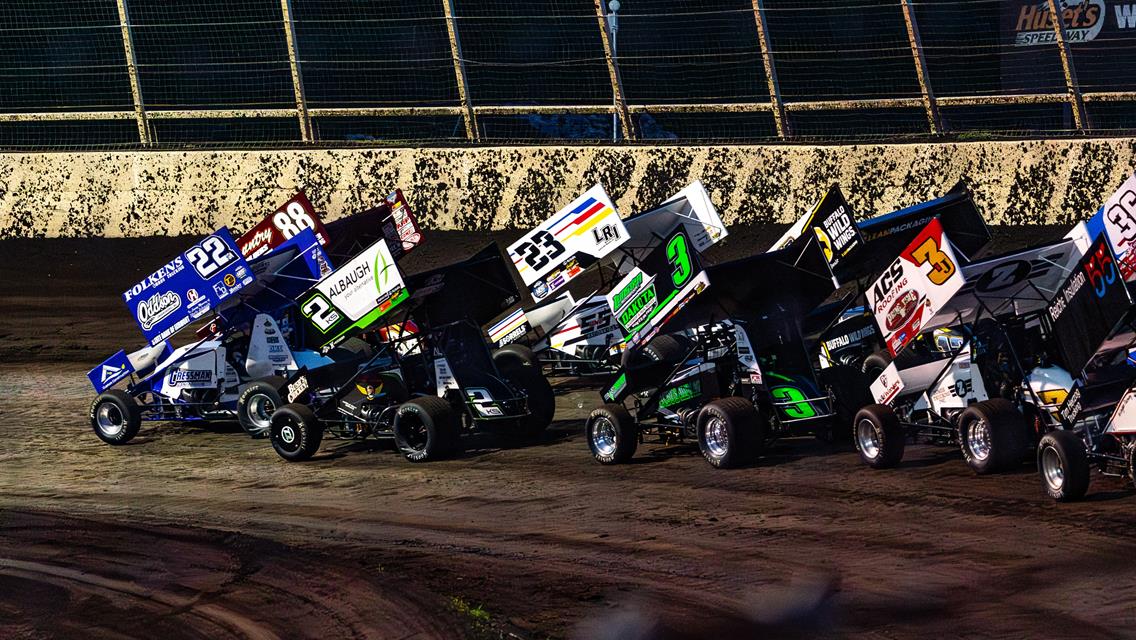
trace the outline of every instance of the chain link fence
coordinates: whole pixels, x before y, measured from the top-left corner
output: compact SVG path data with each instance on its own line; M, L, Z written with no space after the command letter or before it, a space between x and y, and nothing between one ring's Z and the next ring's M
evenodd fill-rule
M873 139L974 138L1130 133L1136 125L1136 22L1136 3L1107 0L448 0L382 1L340 0L16 0L0 4L0 149L149 148L510 143L852 141Z

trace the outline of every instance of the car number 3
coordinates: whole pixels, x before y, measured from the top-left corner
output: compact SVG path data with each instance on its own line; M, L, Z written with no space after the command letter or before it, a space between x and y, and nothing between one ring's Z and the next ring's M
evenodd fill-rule
M912 257L918 265L930 264L933 269L927 276L934 285L943 285L954 274L956 269L954 264L946 253L942 251L934 238L928 238L912 252Z
M186 256L200 277L207 280L236 259L236 254L219 238L211 235L199 244L186 251Z

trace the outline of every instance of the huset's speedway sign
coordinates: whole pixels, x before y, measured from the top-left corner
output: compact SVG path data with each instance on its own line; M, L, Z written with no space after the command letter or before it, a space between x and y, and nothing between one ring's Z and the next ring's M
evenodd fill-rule
M867 293L867 299L889 351L894 355L916 337L927 323L965 284L958 261L937 217L927 225L873 284Z
M1047 0L1027 0L1008 3L1006 16L1009 21L1014 45L1019 46L1051 45L1057 42L1054 26L1054 17ZM1073 44L1089 42L1094 40L1099 36L1109 17L1105 0L1058 0L1056 3L1064 25L1067 42ZM1118 18L1123 14L1123 7L1117 4Z

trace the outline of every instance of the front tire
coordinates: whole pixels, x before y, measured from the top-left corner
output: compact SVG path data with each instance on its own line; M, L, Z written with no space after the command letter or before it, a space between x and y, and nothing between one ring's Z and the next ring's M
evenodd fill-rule
M323 435L323 426L310 408L305 405L295 403L287 404L276 410L271 418L270 439L274 449L282 458L290 462L304 461L310 459L319 449Z
M715 400L707 404L699 413L697 420L697 427L699 447L704 457L711 466L722 469L738 467L752 462L756 457L757 449L764 440L761 416L750 401L739 397L729 397Z
M1028 449L1028 437L1026 424L1022 415L1010 401L998 398L977 403L969 407L960 416L958 424L960 448L967 463L976 473L983 474L1009 469L1023 461Z
M1071 431L1055 430L1045 435L1038 446L1038 466L1043 488L1047 495L1059 502L1067 502L1079 500L1086 494L1090 480L1090 472L1088 456L1083 442L1080 437Z
M857 450L863 462L873 469L891 468L897 466L904 456L907 435L891 407L883 404L873 404L861 409L854 418L854 439Z
M283 378L276 376L270 376L247 384L242 388L237 400L237 418L241 426L251 438L262 438L267 436L271 429L271 418L276 409L284 405L278 391L285 383Z
M141 416L141 408L133 397L120 389L110 389L97 396L90 407L90 419L93 430L102 441L113 446L123 445L133 439L140 430Z
M394 433L396 446L406 459L412 462L424 462L437 460L452 455L460 449L460 422L452 407L443 399L431 396L426 396L413 399L401 405L397 410L394 421Z
M590 412L585 429L589 447L595 460L604 465L626 463L633 457L638 445L638 428L627 409L622 404L606 404Z

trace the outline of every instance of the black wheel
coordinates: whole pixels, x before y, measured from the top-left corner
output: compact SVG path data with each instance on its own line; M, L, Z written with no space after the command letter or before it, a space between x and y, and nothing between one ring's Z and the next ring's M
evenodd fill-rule
M906 433L891 407L880 404L872 404L861 409L856 415L853 422L853 437L858 452L864 463L875 469L889 468L898 465L904 454L906 442Z
M869 384L875 381L879 376L891 363L892 359L887 351L881 351L870 354L862 361L861 370L867 377Z
M705 459L715 468L734 468L751 462L757 457L758 449L765 439L764 423L759 413L748 399L738 397L728 397L712 401L702 408L697 419L697 427L699 447Z
M555 396L552 386L538 367L532 367L513 370L507 377L526 394L529 415L521 420L520 426L525 435L530 436L538 435L546 429L555 417Z
M1010 468L1022 462L1028 450L1029 440L1025 421L1018 409L1008 400L998 398L977 403L966 409L958 419L958 436L960 448L968 465L979 475Z
M853 431L850 427L857 412L863 407L874 403L870 390L870 384L875 380L854 367L846 365L835 365L820 371L819 379L821 383L831 391L834 397L834 415L829 429L818 433L818 437L828 442L845 443L850 442Z
M427 396L413 399L401 405L397 410L394 421L394 434L397 447L410 462L423 462L437 460L453 454L460 448L460 425L459 418L449 403L438 397Z
M272 376L248 383L241 388L237 403L237 415L238 421L247 434L254 438L263 438L269 434L272 416L276 409L284 404L281 400L278 390L284 385L285 380L278 376Z
M275 451L284 459L291 462L303 461L311 458L319 448L323 438L323 426L310 408L305 405L295 403L282 406L271 416L270 439Z
M136 436L140 428L141 418L141 409L135 399L124 391L117 389L109 389L95 398L90 407L90 417L92 428L100 439L109 445L121 445L127 443Z
M530 347L520 344L508 344L493 352L492 356L494 363L500 372L507 377L514 371L522 368L535 367L539 368L540 362Z
M1074 432L1063 430L1055 430L1045 435L1041 440L1038 447L1038 466L1043 488L1050 497L1059 502L1075 501L1081 499L1087 491L1090 479L1090 470L1088 456L1082 439Z
M620 404L606 404L590 412L585 429L589 447L595 460L603 464L618 464L628 462L633 456L638 446L638 427L625 407Z

